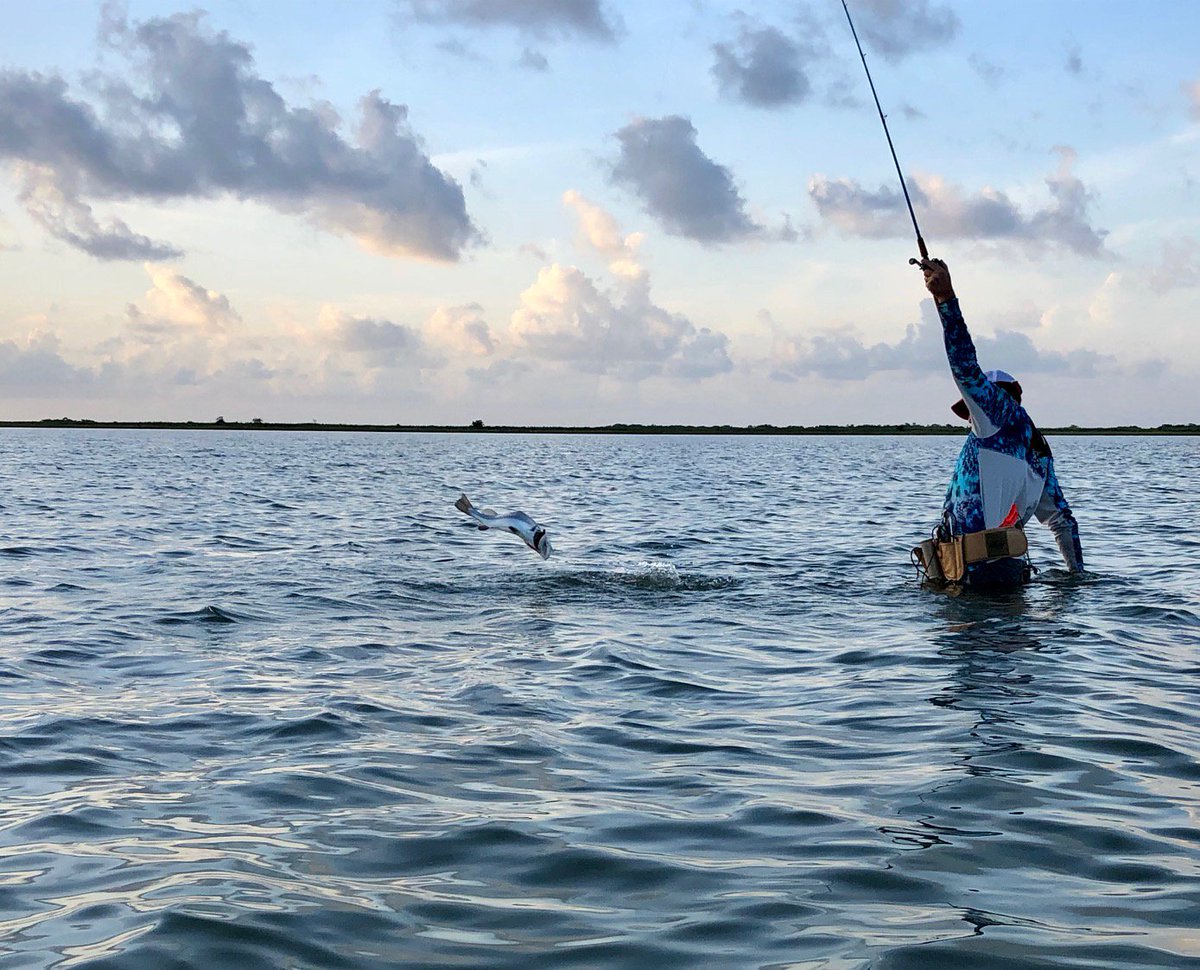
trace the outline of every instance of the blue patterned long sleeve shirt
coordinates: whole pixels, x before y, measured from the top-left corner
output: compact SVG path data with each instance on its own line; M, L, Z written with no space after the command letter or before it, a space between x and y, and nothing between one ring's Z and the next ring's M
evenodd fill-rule
M988 379L978 364L976 351L956 298L938 305L950 370L969 412L971 427L948 486L943 507L943 522L953 535L1024 524L1034 515L1051 529L1067 567L1080 572L1084 567L1077 523L1059 485L1049 449L1033 446L1039 435L1024 408L1008 392Z

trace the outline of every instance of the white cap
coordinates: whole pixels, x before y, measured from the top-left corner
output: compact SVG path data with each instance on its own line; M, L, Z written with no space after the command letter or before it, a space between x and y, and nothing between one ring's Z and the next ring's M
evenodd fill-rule
M996 369L987 371L983 374L991 383L996 384L1006 383L1019 384L1013 376L1005 371ZM965 420L969 419L969 412L965 399L961 399L951 406L951 410L961 418Z

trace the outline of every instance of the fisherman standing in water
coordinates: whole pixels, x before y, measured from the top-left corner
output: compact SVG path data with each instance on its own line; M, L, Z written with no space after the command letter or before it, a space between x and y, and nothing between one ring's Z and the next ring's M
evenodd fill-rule
M1029 569L1022 557L1027 548L1022 527L1032 515L1051 529L1069 571L1081 573L1084 567L1077 523L1058 483L1050 446L1021 405L1022 390L1015 378L1003 371L982 372L944 261L926 258L920 264L940 317L949 366L963 398L952 408L959 417L970 421L971 429L963 446L946 493L941 521L933 545L923 544L925 564L931 576L975 588L1016 588L1029 579Z

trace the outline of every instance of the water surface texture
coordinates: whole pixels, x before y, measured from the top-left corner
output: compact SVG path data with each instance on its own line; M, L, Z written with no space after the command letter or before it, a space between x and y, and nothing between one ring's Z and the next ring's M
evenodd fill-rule
M916 584L906 551L933 524L959 442L952 438L720 438L37 430L0 433L0 968L881 968L1200 967L1200 442L1193 438L1061 438L1053 442L1093 575L1082 581L1064 575L1048 532L1030 527L1039 580L1024 592L985 599L932 593ZM451 506L461 488L482 506L525 509L549 527L556 554L545 563L510 536L479 533Z

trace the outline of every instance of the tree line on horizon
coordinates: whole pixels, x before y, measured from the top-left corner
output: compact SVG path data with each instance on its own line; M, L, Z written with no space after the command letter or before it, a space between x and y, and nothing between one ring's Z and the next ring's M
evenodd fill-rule
M501 433L660 434L713 434L717 435L792 434L854 434L937 435L964 434L967 428L959 424L921 424L910 422L887 424L846 424L790 425L758 424L746 426L618 423L601 426L537 425L487 425L479 418L466 425L357 424L337 422L266 422L258 416L247 421L230 421L220 416L209 422L185 421L102 421L85 418L45 418L34 421L0 421L0 427L67 427L124 429L269 430L334 430L357 431ZM1146 427L1134 425L1049 427L1042 429L1049 434L1114 434L1200 435L1200 423L1180 423Z

